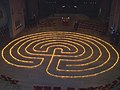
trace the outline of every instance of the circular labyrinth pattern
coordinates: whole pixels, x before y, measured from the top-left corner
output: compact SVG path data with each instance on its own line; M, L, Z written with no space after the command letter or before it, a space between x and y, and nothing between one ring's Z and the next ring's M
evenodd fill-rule
M44 32L32 34L24 36L23 36L12 41L7 45L3 48L2 52L2 56L6 63L17 67L30 68L34 68L38 67L42 70L44 69L39 67L47 63L45 70L47 74L54 77L65 78L81 78L92 77L106 72L109 71L115 67L119 60L119 56L118 52L114 49L114 47L107 42L99 38L84 34L79 33L67 32L59 32L55 31L57 32Z

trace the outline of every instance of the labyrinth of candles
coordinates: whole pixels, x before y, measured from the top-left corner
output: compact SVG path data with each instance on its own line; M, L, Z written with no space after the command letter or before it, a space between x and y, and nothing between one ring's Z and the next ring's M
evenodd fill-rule
M109 72L116 66L119 60L119 55L118 53L112 45L105 41L99 38L92 36L80 33L68 32L52 31L54 32L42 32L23 36L13 40L5 46L2 50L2 57L4 61L8 64L13 66L17 68L25 68L29 69L38 68L42 71L41 65L42 67L45 63L46 65L45 70L44 70L46 74L53 77L60 78L82 78L93 77L104 73Z

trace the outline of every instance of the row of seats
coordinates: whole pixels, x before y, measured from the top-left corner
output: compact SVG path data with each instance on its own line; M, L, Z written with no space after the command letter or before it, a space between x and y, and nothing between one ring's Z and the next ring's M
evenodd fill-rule
M118 86L120 86L120 77L118 77L118 78L110 83L108 83L108 84L97 87L93 87L95 88L90 90L110 90Z
M39 23L39 26L42 27L48 27L55 26L54 20L50 19L43 21Z
M37 25L39 25L41 27L48 27L55 26L56 22L55 24L53 19L46 19L41 21L37 20L29 21L30 23L28 27L33 27Z
M15 84L15 85L19 83L19 81L11 78L11 77L1 74L0 77L0 79L6 81L11 83L9 84Z
M79 24L79 28L82 28L91 30L96 31L100 33L105 33L106 31L106 26L105 25L101 23L97 23L88 21L80 21Z
M102 22L95 21L89 20L80 20L80 24L81 23L89 25L102 26L103 26Z
M97 87L93 87L83 88L78 88L77 90L110 90L118 86L120 86L120 77L118 77L118 78L110 83L106 84L107 85L102 85ZM62 90L61 87L57 87L43 86L33 86L34 90ZM71 88L69 87L65 90L76 90L75 88Z
M33 86L34 90L57 90L62 90L61 87L53 87L54 88L52 89L53 88L49 86ZM67 90L75 90L75 88L72 88L68 87Z

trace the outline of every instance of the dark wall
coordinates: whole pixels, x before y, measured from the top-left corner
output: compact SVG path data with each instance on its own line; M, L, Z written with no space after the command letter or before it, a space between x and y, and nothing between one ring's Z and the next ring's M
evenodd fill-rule
M53 2L51 1L53 0L49 1L43 0L39 0L39 16L41 17L45 17L55 13L54 8L55 3Z
M9 1L7 0L0 0L0 9L2 16L0 19L0 27L3 27L5 25L9 25L10 21L10 14L9 5Z
M97 16L98 15L99 7L99 1L101 0L56 0L56 3L54 8L56 9L56 13L70 13L75 14L73 13L77 14L75 13L82 14L80 13L92 16Z
M25 11L24 9L25 15L25 20L26 26L31 24L32 23L34 22L32 21L37 22L37 21L34 21L34 18L36 18L36 20L38 20L48 16L54 13L56 11L52 10L54 9L54 4L52 4L48 2L47 2L44 0L25 0Z
M112 0L101 0L100 4L101 12L100 17L104 20L109 19L111 10Z
M38 5L39 1L37 0L25 0L25 11L24 9L25 15L25 23L27 26L34 17L35 15L36 19L39 15Z
M5 34L4 36L9 37L10 36L11 26L12 26L11 21L10 8L9 4L9 0L0 0L0 15L1 13L0 18L0 34ZM3 35L1 35L1 36L2 36Z

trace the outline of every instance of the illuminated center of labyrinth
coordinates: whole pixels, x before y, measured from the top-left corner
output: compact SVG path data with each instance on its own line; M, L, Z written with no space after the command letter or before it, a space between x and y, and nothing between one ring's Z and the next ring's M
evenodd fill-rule
M106 72L109 71L115 67L119 60L119 56L118 52L114 49L114 47L105 41L96 37L90 36L85 34L68 32L59 32L55 31L57 32L45 32L32 34L24 36L23 36L12 41L6 46L3 48L2 52L2 56L6 63L13 66L17 67L28 68L34 68L39 67L41 71L42 70L44 71L49 75L54 77L65 78L81 78L92 77ZM44 69L42 68L43 66L44 68Z

